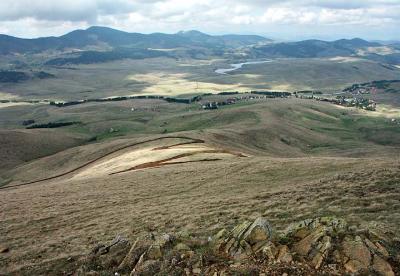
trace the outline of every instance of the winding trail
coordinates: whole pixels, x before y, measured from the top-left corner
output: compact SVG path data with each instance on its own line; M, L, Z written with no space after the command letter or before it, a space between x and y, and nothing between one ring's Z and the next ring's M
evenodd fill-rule
M49 177L29 182L22 183L13 185L7 185L0 188L0 190L9 189L27 185L34 184L42 182L59 178L75 172L84 168L94 163L115 153L126 149L132 147L140 145L151 142L167 139L184 139L192 141L176 144L169 147L180 145L189 144L201 143L205 143L204 140L192 138L184 136L169 136L167 137L160 137L130 144L116 149L109 152L99 157L85 163L77 167L66 172ZM160 147L153 150L165 149L165 147Z

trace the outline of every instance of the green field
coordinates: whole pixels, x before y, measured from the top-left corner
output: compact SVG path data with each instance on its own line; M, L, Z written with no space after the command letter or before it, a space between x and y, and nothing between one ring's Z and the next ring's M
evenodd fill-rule
M35 79L18 83L0 83L0 92L19 96L26 99L77 100L81 99L107 97L118 95L135 95L148 94L176 96L180 94L209 93L228 91L271 90L282 91L291 91L312 89L330 92L340 90L354 83L385 79L400 79L400 69L389 69L376 62L358 59L348 61L321 59L277 59L270 63L247 65L241 69L222 76L214 72L216 68L229 68L229 63L239 62L236 60L204 60L161 58L132 60L86 65L79 65L59 67L60 68L30 65L35 71L43 71L53 74L57 78L41 79Z

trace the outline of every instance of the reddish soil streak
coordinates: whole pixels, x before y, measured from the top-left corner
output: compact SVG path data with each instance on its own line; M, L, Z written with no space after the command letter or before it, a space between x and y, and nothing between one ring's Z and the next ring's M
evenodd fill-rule
M193 139L193 141L189 142L184 142L168 146L163 146L152 149L153 151L158 150L170 149L170 148L179 146L184 145L195 144L200 143L204 143L204 140L197 139Z
M144 163L125 170L120 171L109 174L112 175L141 169L159 167L167 165L176 164L180 164L194 162L199 162L203 160L193 161L187 161L177 162L167 163L170 161L186 157L204 153L224 153L231 154L237 157L247 157L241 153L237 153L226 150L204 150L200 151L188 153L185 153L177 155L176 156L161 160ZM216 161L221 159L206 159L203 161ZM167 150L170 147L166 147Z
M204 141L203 140L182 136L169 136L167 137L161 137L143 141L127 145L117 149L113 150L110 152L93 160L87 162L73 169L63 173L53 176L29 182L22 183L13 185L3 186L5 187L0 187L0 190L13 188L37 183L55 179L69 174L75 172L92 164L119 151L132 147L150 142L166 139L189 139L193 141L188 143L204 143Z

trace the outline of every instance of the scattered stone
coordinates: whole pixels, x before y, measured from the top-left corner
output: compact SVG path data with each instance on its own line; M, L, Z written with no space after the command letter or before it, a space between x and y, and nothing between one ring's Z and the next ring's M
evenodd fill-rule
M262 248L262 252L263 256L267 258L270 262L271 261L275 260L275 258L278 252L278 250L275 245L271 242L270 242Z
M258 218L253 223L246 221L239 224L230 231L226 229L221 230L209 239L196 237L189 235L183 236L167 234L161 235L156 234L137 239L128 252L128 246L120 257L118 269L112 269L112 274L116 271L124 275L155 275L258 275L262 272L266 275L369 275L394 276L400 270L400 256L399 241L381 233L350 226L343 220L331 217L305 220L291 226L279 236L273 234L271 226L265 218ZM101 255L107 246L101 245L94 250L96 254L91 255L94 259L112 255L112 254ZM94 262L92 266L86 267L112 267L108 265L97 266L105 262ZM105 275L110 275L109 271L103 271ZM81 268L82 272L86 272L85 267Z
M287 263L291 263L293 259L293 258L289 250L288 246L284 245L283 245L279 247L279 252L277 257L277 261L280 262Z

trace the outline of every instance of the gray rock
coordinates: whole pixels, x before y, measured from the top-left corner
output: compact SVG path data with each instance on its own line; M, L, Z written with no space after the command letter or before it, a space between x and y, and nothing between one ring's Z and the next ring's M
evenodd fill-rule
M270 224L265 218L261 217L259 217L253 222L244 234L243 236L243 240L247 241L250 245L253 245L257 243L257 242L264 241L268 240L272 235L272 228Z

